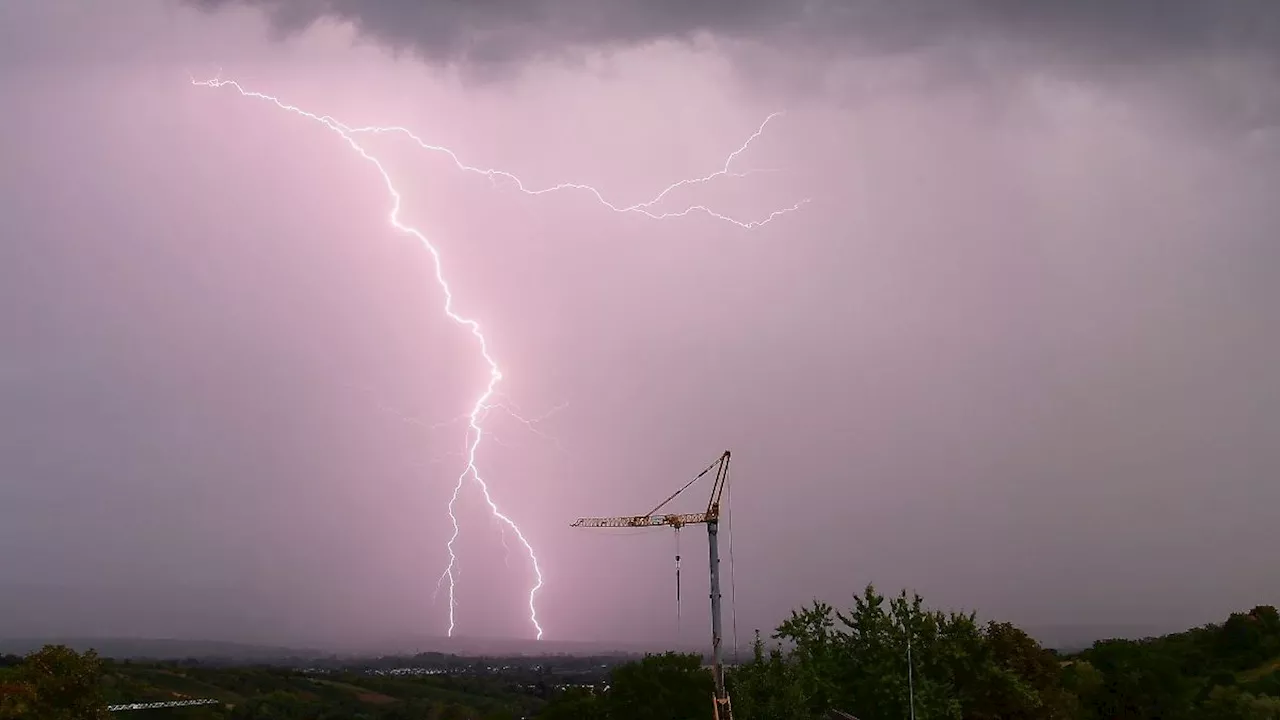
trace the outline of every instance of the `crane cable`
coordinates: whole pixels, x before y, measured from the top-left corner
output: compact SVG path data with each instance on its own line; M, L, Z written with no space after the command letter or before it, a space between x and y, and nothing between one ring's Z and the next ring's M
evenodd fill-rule
M726 481L725 486L727 510L726 529L728 537L731 595L731 619L734 647L734 664L739 665L739 646L736 610L736 586L734 568L733 518L732 495L732 484Z
M723 457L707 467L678 490L672 494L649 512L646 516L651 516L678 496L700 479L723 462Z

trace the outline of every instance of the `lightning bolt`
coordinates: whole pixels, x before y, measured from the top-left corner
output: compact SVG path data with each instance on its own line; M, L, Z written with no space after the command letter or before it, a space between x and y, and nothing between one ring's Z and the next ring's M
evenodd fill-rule
M558 438L543 431L539 426L570 406L566 400L559 403L546 412L538 416L527 417L514 401L506 401L494 401L486 406L481 417L482 422L494 411L499 411L519 423L532 434L555 445L558 450L564 450ZM459 415L449 420L431 423L421 418L409 414L384 402L375 395L371 388L348 385L352 389L371 395L373 407L407 424L418 426L429 432L452 426L469 418L467 414ZM497 441L497 436L490 432L489 437Z
M513 412L510 406L495 401L503 374L489 350L488 342L478 321L456 312L454 294L444 274L442 256L438 248L419 230L400 221L402 197L385 166L355 140L358 135L401 134L425 151L446 155L460 171L485 176L496 186L507 184L530 196L562 191L574 191L590 195L599 204L613 212L639 214L656 221L700 213L745 229L758 228L786 214L799 210L809 199L772 211L760 219L741 220L696 203L674 211L657 211L656 206L680 188L707 183L724 176L742 177L762 170L732 171L732 165L781 113L770 113L740 146L727 156L721 168L703 176L680 180L667 186L651 199L630 205L614 204L592 185L567 182L540 188L530 188L516 175L503 170L473 166L466 163L450 148L428 143L408 129L400 126L349 126L326 114L316 114L264 93L248 90L236 81L217 78L201 81L192 77L191 85L216 89L231 88L244 97L265 101L284 111L320 124L340 136L352 150L377 170L392 200L388 221L398 231L416 239L431 255L437 282L444 296L443 311L450 320L467 330L478 343L480 355L488 369L488 380L466 416L465 467L456 479L447 508L453 532L446 544L449 561L437 585L437 592L446 579L449 590L449 638L456 628L456 584L459 565L455 547L461 529L455 510L462 487L469 477L476 483L499 527L512 531L528 554L536 580L528 592L529 620L539 640L544 632L538 620L536 597L545 580L534 548L516 522L500 510L477 466L477 454L485 434L483 421L494 408L504 410L533 430L537 420L528 420ZM505 529L502 534L505 547Z

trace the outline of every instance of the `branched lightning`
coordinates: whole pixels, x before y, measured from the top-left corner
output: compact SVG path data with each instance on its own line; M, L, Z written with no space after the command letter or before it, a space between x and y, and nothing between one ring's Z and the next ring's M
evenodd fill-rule
M371 164L380 175L392 200L389 222L395 229L416 239L432 256L436 281L444 294L443 311L450 320L468 330L478 343L480 354L488 369L488 381L467 414L452 421L431 426L438 427L464 420L467 424L464 449L465 467L456 479L447 508L453 532L446 544L449 561L437 584L437 592L448 579L449 599L449 637L456 627L456 584L459 565L454 546L461 532L455 508L462 488L468 477L477 484L494 518L498 521L504 546L506 529L513 532L529 556L536 580L528 592L529 618L539 640L544 633L538 619L536 597L545 582L536 552L516 522L500 510L477 466L477 455L481 441L485 437L484 422L492 410L504 411L538 434L537 423L564 406L559 406L540 418L526 419L509 403L499 402L497 388L504 375L493 357L479 322L456 311L453 292L445 277L441 252L422 232L400 221L402 198L385 165L355 140L358 135L402 134L425 150L446 155L460 171L486 176L492 183L512 186L524 194L537 195L569 190L587 193L605 208L618 213L636 213L655 220L682 217L698 212L745 229L760 227L785 214L798 210L808 199L771 212L757 220L740 220L699 204L672 211L659 211L654 209L677 189L709 182L723 176L744 176L761 170L733 171L731 166L781 113L770 114L738 148L728 155L721 168L704 176L681 180L667 186L651 199L630 205L620 205L609 201L593 186L580 183L562 183L542 188L530 188L517 176L507 171L466 164L452 149L427 143L407 128L396 126L349 126L328 115L319 115L286 103L271 95L248 90L235 81L216 78L202 81L191 78L192 85L211 88L232 88L242 96L266 101L280 109L318 123L339 135L359 156Z
M494 412L500 412L519 423L531 433L563 450L559 438L549 434L540 429L540 425L569 407L569 403L565 401L560 402L544 413L531 417L526 416L516 403L508 399L504 401L495 399L484 407L480 419L482 423ZM394 407L373 395L373 407L396 418L402 422L420 427L429 432L452 426L469 419L468 413L446 420L432 423ZM350 385L354 389L372 394L371 389ZM487 436L496 440L496 437L491 430ZM496 399L502 394L495 394Z
M651 209L680 187L706 183L723 176L743 177L762 170L730 171L733 161L746 151L750 144L762 135L767 125L783 113L775 112L767 116L750 136L736 150L729 154L721 168L701 177L684 179L671 184L649 200L625 206L616 204L606 199L600 191L591 185L567 182L532 190L518 176L506 171L467 165L452 149L427 143L410 130L400 126L377 126L349 127L325 117L351 134L368 133L378 134L397 133L405 135L422 149L447 155L459 170L485 176L495 183L504 179L524 194L538 195L567 190L586 192L594 197L598 203L612 211L622 213L638 213L653 219L665 219L685 216L697 212L705 213L718 220L725 221L746 229L762 226L782 215L797 210L810 200L802 200L790 206L773 211L762 219L744 221L715 211L704 205L690 205L679 211L655 212Z

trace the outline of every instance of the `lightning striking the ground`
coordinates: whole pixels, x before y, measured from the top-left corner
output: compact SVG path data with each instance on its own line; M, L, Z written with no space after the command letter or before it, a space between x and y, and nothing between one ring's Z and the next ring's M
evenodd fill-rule
M436 280L444 296L443 312L452 321L467 330L477 341L481 358L488 368L488 381L466 415L459 418L467 423L464 455L465 465L455 482L446 510L453 530L446 545L449 561L437 585L437 592L447 579L449 606L448 637L452 637L457 625L456 585L459 562L454 548L461 530L455 510L461 490L469 478L477 485L494 519L498 522L505 542L505 529L512 531L528 554L536 580L527 593L529 620L538 640L545 633L538 619L536 598L545 581L536 551L516 522L500 510L477 466L478 451L485 436L484 421L493 410L505 411L532 428L533 422L517 415L509 404L499 401L498 386L504 376L492 354L479 322L456 312L453 291L445 276L441 252L421 231L399 220L403 199L385 165L355 139L361 135L401 134L427 151L446 155L463 172L482 175L495 184L513 187L527 195L540 195L560 191L575 191L588 194L600 205L613 212L638 214L657 221L700 213L745 229L754 229L801 208L808 200L775 210L758 219L745 220L720 213L702 204L690 205L681 210L660 211L655 208L679 188L706 183L725 176L741 177L759 170L733 171L732 165L781 113L770 114L738 148L728 155L720 169L700 177L684 179L671 184L647 201L626 205L614 204L592 185L577 183L562 183L542 188L530 188L512 172L468 165L452 149L428 143L408 129L400 126L350 126L328 115L313 113L264 93L248 90L237 81L220 79L191 80L192 85L216 89L231 88L244 97L264 101L282 110L319 124L340 136L353 151L373 166L380 175L392 201L388 222L398 231L415 238L432 256Z

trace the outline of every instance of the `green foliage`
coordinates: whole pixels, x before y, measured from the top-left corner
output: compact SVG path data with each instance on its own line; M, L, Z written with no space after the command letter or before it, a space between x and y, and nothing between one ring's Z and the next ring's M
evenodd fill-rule
M1212 689L1203 707L1203 712L1197 716L1206 720L1280 720L1280 698L1263 695L1259 696L1243 691L1236 687L1220 687Z
M997 623L980 626L972 614L945 613L925 610L921 597L903 593L889 601L869 585L848 611L838 611L821 601L793 613L773 635L793 647L788 655L776 647L766 658L758 636L752 662L734 672L735 703L745 716L795 720L820 717L831 708L841 709L863 718L899 718L908 712L913 697L917 716L933 718L1011 719L1067 717L1068 702L1056 657L1012 625ZM908 676L908 647L913 671Z
M810 720L821 716L816 709L817 704L806 693L814 684L814 679L801 675L809 666L802 664L795 656L787 657L779 646L771 648L766 655L764 644L757 630L753 646L753 658L751 662L736 669L729 677L729 688L736 713L742 717L757 720Z
M662 717L674 720L692 720L706 717L711 712L713 693L713 682L710 672L701 666L701 658L696 655L669 652L661 655L649 655L638 662L620 666L612 672L607 696L608 717L612 720L649 720L655 717Z
M8 668L0 679L0 718L26 718L30 720L104 720L109 717L102 687L103 663L92 650L82 654L62 645L50 645L25 657L22 663Z
M751 661L730 671L727 681L740 720L820 720L837 708L865 720L898 720L909 716L912 700L917 718L965 720L1089 720L1141 718L1227 720L1280 720L1280 614L1270 605L1231 615L1225 622L1148 640L1106 640L1070 657L1060 657L1009 623L979 623L974 615L926 609L917 595L886 598L869 585L844 611L818 601L795 611L776 629L769 647L757 631ZM712 677L697 655L666 653L611 667L606 683L602 662L557 658L555 665L537 660L506 676L492 671L506 662L423 656L425 662L449 667L449 674L405 675L382 672L413 660L378 660L391 665L375 670L334 665L315 673L268 667L220 667L195 662L110 662L60 646L49 646L24 658L0 657L0 720L104 720L108 703L198 697L220 699L224 706L176 709L168 716L217 720L512 720L535 717L545 720L691 720L712 717Z
M204 667L189 663L103 662L92 652L81 655L63 647L48 647L14 665L0 666L0 720L89 720L110 718L105 706L112 703L165 701L192 697L221 699L223 707L198 707L164 710L165 716L225 720L444 720L513 720L534 715L544 702L498 679L474 677L424 676L393 677L341 672L315 676L296 671L269 667Z
M1141 641L1114 640L1099 642L1079 655L1065 675L1066 689L1074 694L1080 709L1077 716L1084 719L1122 717L1200 718L1205 717L1255 717L1280 697L1280 680L1276 660L1280 653L1280 620L1274 607L1260 605L1247 613L1234 613L1224 623Z
M554 696L543 711L538 716L539 720L602 720L607 717L605 702L602 697L587 689L571 689L559 693Z
M661 655L647 655L640 661L618 666L611 672L607 690L599 694L577 690L562 693L553 698L539 718L587 720L603 719L614 720L648 720L659 717L674 720L695 720L709 717L712 710L713 680L710 672L701 666L701 658L697 655L669 652Z
M915 713L918 717L984 720L1143 718L1271 718L1280 697L1280 617L1271 606L1233 615L1225 623L1146 641L1105 640L1072 658L1059 658L1011 623L978 623L974 615L925 610L920 597L903 593L889 600L869 586L845 612L819 601L793 612L772 637L784 643L767 651L757 634L752 661L732 672L729 682L739 716L757 720L814 720L835 707L865 720L896 719L909 715L911 699L907 658L910 644Z

